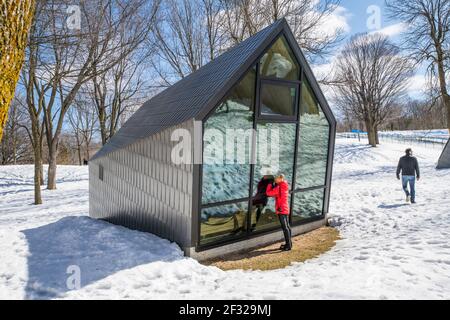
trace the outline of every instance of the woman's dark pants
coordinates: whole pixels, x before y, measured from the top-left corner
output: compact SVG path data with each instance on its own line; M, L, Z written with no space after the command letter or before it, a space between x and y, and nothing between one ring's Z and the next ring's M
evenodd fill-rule
M279 214L278 217L283 231L286 244L287 247L292 248L291 231L290 225L289 222L289 215Z

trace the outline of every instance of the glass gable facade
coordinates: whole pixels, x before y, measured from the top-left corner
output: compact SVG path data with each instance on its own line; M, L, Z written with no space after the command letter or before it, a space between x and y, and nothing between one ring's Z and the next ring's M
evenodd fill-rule
M274 210L274 199L270 198L265 201L259 196L277 173L283 173L290 186L291 219L293 223L302 223L310 219L317 219L323 217L328 162L330 125L307 79L302 80L303 76L302 71L284 35L278 38L261 58L235 86L205 121L203 127L203 160L201 180L201 201L199 246L204 246L246 237L259 232L271 230L280 226Z

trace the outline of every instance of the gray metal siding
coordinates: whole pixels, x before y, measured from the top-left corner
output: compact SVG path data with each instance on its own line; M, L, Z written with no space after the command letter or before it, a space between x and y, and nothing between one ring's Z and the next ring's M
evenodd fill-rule
M101 158L91 161L89 165L89 213L91 217L102 219L134 229L149 232L178 243L181 247L187 247L191 245L192 198L193 171L193 165L174 165L171 160L171 153L174 142L169 141L173 129L179 128L188 129L193 135L193 119L178 125L170 128L111 153ZM103 182L99 178L99 165L103 165Z

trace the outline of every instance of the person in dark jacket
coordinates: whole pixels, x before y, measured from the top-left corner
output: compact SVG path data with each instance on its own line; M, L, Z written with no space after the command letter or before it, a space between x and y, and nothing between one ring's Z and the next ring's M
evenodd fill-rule
M251 227L252 231L254 231L258 222L260 219L263 210L267 205L268 201L268 197L266 194L267 187L270 183L271 186L274 182L274 178L273 175L264 175L262 179L258 182L257 189L257 191L255 195L252 199L252 205L256 207L257 211L256 212L256 223L251 225L253 226Z
M289 195L289 186L285 179L284 175L280 173L275 179L275 186L268 184L266 192L267 196L275 198L275 209L279 219L284 235L285 240L285 244L280 247L280 250L286 251L290 251L292 249L291 230L289 223L289 203L288 199Z
M402 175L402 179L401 177L403 189L406 195L406 202L416 203L415 196L416 196L415 187L416 175L419 182L420 178L420 171L417 159L413 156L413 152L411 148L405 150L406 155L400 158L398 165L396 174L398 179L400 180L400 172ZM410 189L408 191L408 183Z

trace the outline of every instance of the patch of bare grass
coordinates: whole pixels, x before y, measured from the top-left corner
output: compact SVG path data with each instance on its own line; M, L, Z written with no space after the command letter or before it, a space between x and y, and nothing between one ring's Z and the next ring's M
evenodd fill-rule
M283 252L279 250L281 242L248 251L232 254L216 259L204 262L203 264L215 266L223 270L232 270L236 269L251 270L260 270L265 271L283 268L288 266L293 262L301 262L315 258L328 251L335 246L335 242L340 239L339 232L337 229L329 227L323 227L302 235L297 236L293 238L293 248L291 251Z

